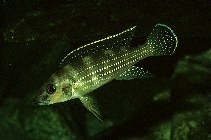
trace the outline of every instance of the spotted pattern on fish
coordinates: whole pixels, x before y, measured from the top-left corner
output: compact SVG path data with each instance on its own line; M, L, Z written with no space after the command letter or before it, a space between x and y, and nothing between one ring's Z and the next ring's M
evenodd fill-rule
M70 61L75 59L78 58L86 56L86 54L89 54L101 52L103 50L108 50L113 48L114 47L122 46L127 47L125 46L130 46L131 42L132 39L134 34L134 29L137 27L135 26L133 27L128 29L120 33L113 35L114 36L109 36L103 39L92 42L88 44L82 46L72 51L65 56L60 63L60 67L61 67L69 63L70 63Z
M132 66L132 67L128 69L120 75L117 77L116 76L116 80L128 80L140 78L149 78L154 76L149 72L150 71L145 70L142 68L140 68L136 66Z
M139 46L134 48L130 48L131 43L134 33L135 26L127 30L113 36L110 36L106 38L83 46L69 53L62 61L62 63L69 62L65 65L72 65L76 72L75 82L76 80L77 90L78 90L76 94L80 94L80 96L88 93L108 82L114 79L119 75L128 69L133 65L139 61L149 56L168 55L173 53L175 49L177 40L176 36L170 28L160 24L158 24L149 35L145 44ZM70 61L65 59L70 59Z
M154 55L160 56L158 55L169 55L173 54L175 50L177 47L178 40L176 35L173 31L172 29L165 25L161 24L157 24L150 34L149 35L147 39L147 43L149 46L152 51L153 49Z
M42 102L42 99L38 100L41 102L40 104L50 104L58 102L61 102L75 98L79 98L84 101L85 101L83 97L88 96L87 94L114 79L118 79L120 77L127 80L127 76L132 75L128 79L133 78L137 76L143 76L150 73L146 72L136 72L141 69L133 67L134 64L143 59L150 56L154 56L169 55L173 54L177 46L178 41L176 36L172 29L165 25L161 24L157 24L152 31L148 36L146 41L143 45L141 43L136 46L131 47L132 41L136 30L136 26L135 26L115 35L107 37L103 39L87 44L72 51L64 57L60 64L60 70L52 75L47 82L56 85L57 89L55 93L51 95L48 95L50 99L48 99ZM44 84L41 97L47 94L44 90L46 84ZM69 90L69 94L63 93L67 89ZM70 86L72 88L66 88L63 91L64 87ZM131 69L133 71L126 72Z

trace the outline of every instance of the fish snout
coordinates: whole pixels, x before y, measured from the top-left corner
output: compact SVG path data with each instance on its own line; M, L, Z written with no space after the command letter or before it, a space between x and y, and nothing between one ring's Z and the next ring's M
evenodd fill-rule
M47 95L38 95L40 96L36 96L34 99L34 103L38 105L48 105L50 101L49 98L49 96Z

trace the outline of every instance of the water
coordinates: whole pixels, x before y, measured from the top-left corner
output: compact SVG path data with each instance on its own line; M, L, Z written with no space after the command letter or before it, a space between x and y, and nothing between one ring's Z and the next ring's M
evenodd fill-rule
M66 140L77 139L144 139L167 140L171 139L176 140L184 139L207 140L211 139L210 92L211 67L210 60L210 30L209 17L210 2L205 0L198 0L194 2L179 1L171 2L169 0L149 2L145 0L141 1L105 1L101 0L97 1L76 1L64 0L59 2L39 1L39 0L32 2L15 0L7 1L0 1L1 13L0 40L1 44L0 51L1 76L0 85L0 115L1 119L0 126L0 139L62 139ZM33 99L41 85L57 68L63 57L72 50L80 46L105 37L111 35L118 33L123 30L138 25L139 31L135 37L136 42L144 42L147 36L156 23L163 23L168 25L174 30L178 37L179 45L173 56L153 57L148 58L137 64L145 68L156 76L152 79L139 79L127 81L114 81L100 88L93 92L97 99L104 118L103 122L98 120L82 106L78 100L56 104L49 106L37 106L33 104Z

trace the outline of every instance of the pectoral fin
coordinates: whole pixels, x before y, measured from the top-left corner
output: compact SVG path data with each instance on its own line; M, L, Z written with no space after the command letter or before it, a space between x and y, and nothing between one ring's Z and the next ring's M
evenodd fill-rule
M80 99L84 106L91 112L100 120L102 121L100 112L98 107L94 98L90 96L83 96L85 97L80 97Z
M144 68L135 67L137 66L132 66L132 67L128 69L120 75L117 77L116 76L116 80L128 80L142 78L150 78L154 76L149 72L148 71L143 69Z

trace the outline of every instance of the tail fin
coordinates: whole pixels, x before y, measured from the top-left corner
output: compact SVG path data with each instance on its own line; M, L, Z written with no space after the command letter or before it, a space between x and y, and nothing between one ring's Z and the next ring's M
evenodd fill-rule
M168 55L169 55L173 54L177 46L178 40L176 35L171 28L163 24L157 24L149 35L147 39L147 47L151 47L149 49L153 56Z

